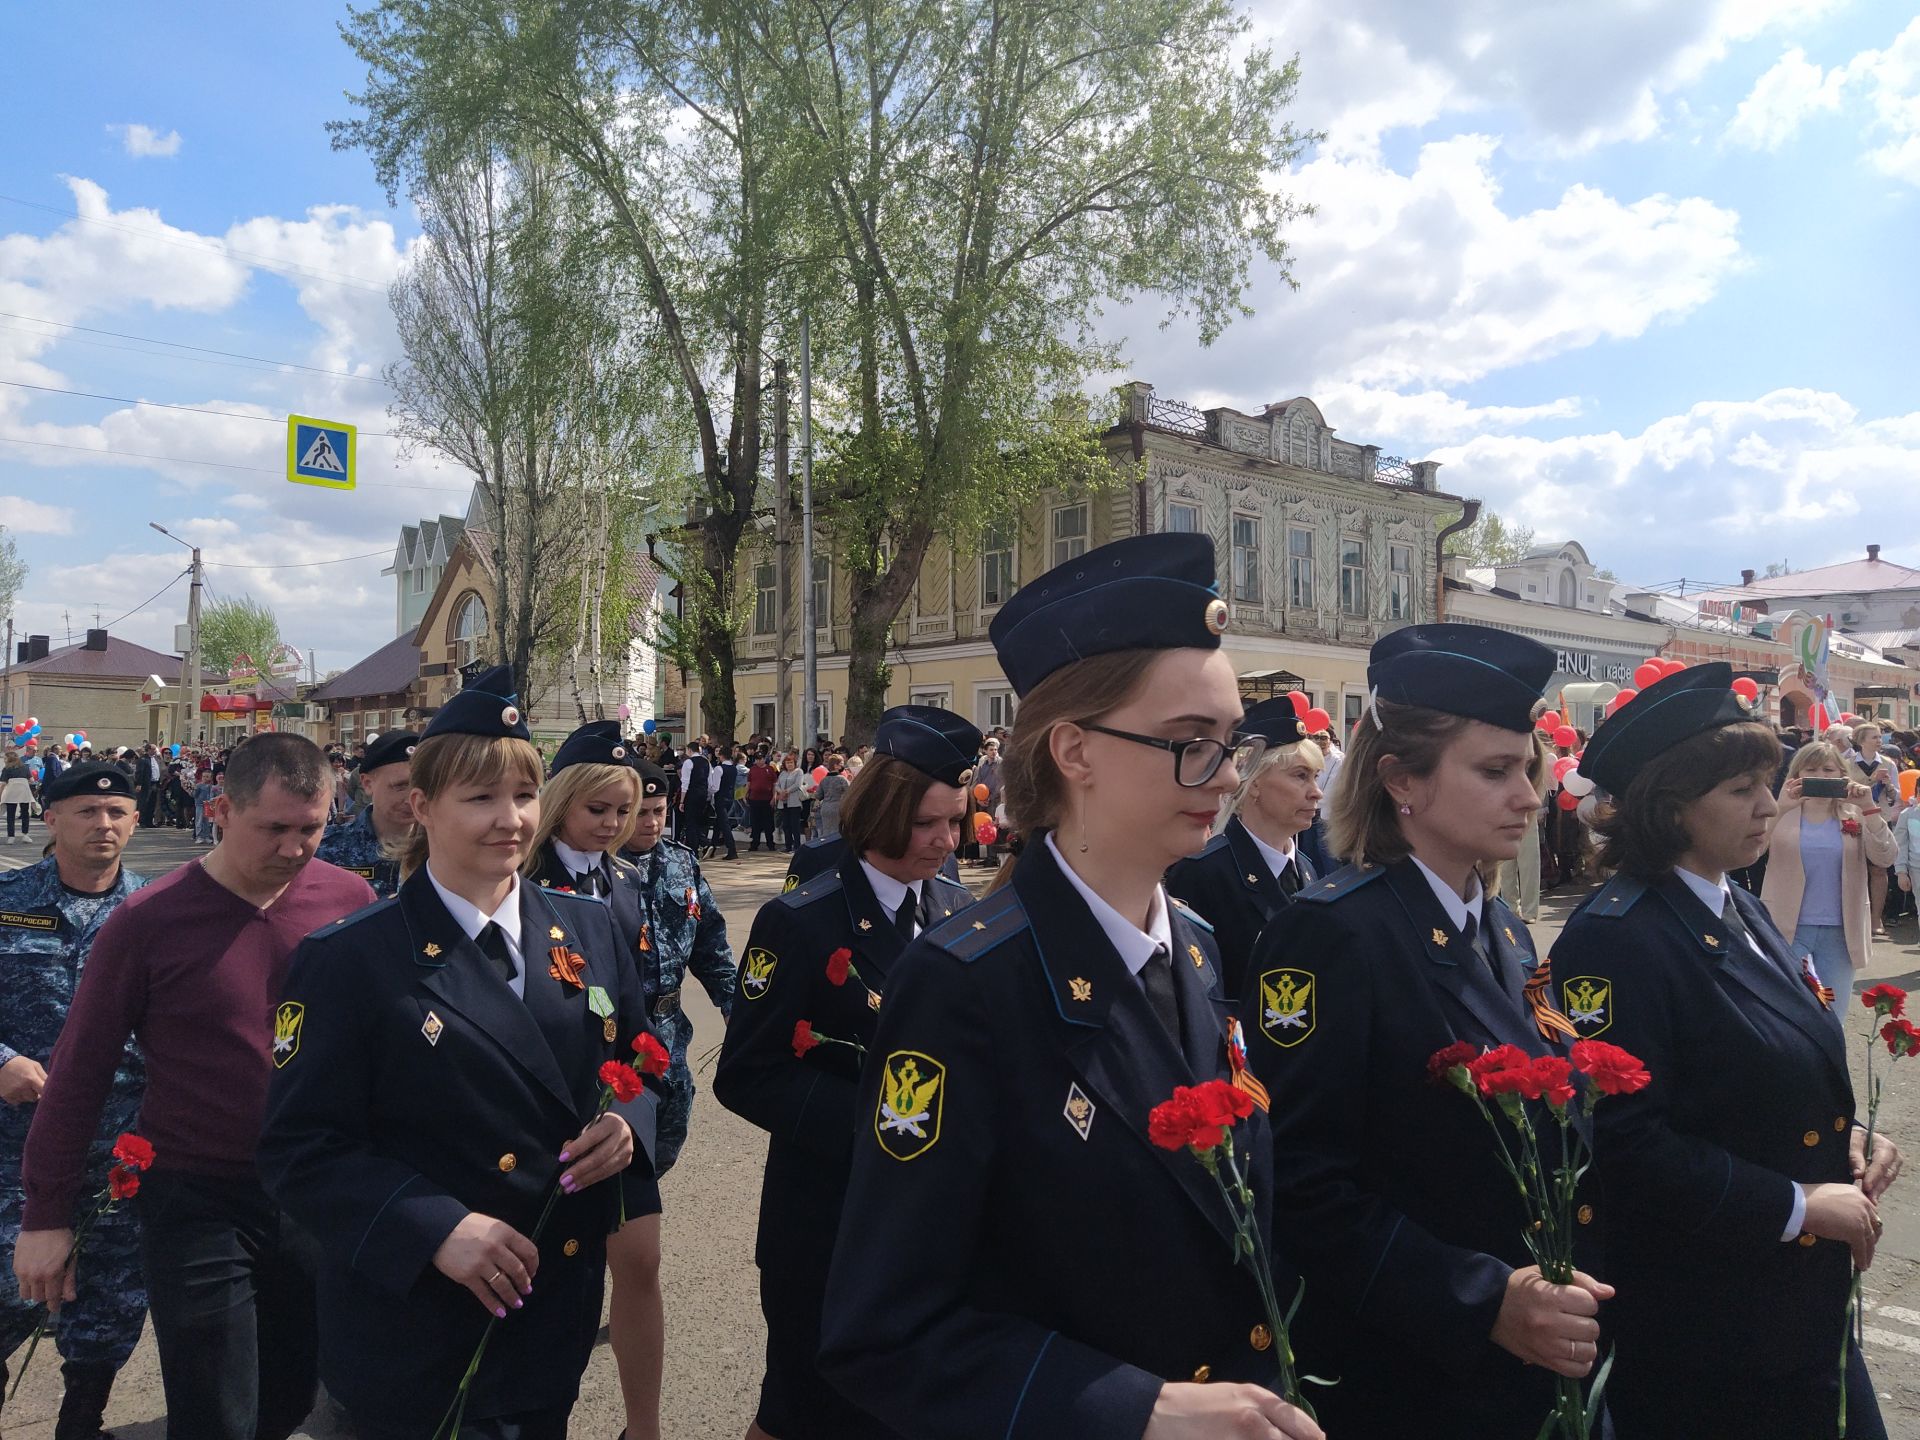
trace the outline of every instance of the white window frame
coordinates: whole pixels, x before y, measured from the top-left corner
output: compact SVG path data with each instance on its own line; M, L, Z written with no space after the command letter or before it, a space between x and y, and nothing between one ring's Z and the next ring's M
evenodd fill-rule
M826 735L831 744L834 736L832 725L833 701L832 692L821 691L816 696L815 718L816 723L799 747L804 749L815 744L815 736Z
M976 683L974 695L974 709L978 728L985 732L997 726L1011 730L1017 710L1017 699L1010 685L997 682ZM1001 717L996 718L993 712L995 701L1001 705Z
M773 561L756 562L754 570L755 602L752 623L752 633L757 636L771 635L777 630L778 590L777 566ZM762 583L762 575L767 577L766 583Z
M946 685L910 687L908 704L932 706L950 710L952 705L952 685Z
M813 564L816 574L809 580L814 592L815 610L815 628L818 633L830 631L832 623L833 567L830 557L817 553L813 558ZM820 592L824 589L824 597Z
M1201 533L1202 510L1198 504L1190 501L1169 501L1167 505L1167 515L1166 528L1168 533ZM1176 511L1186 513L1192 517L1192 524L1185 528L1175 525L1174 520Z
M1315 556L1314 530L1309 526L1289 525L1287 529L1287 601L1290 608L1311 609L1315 606ZM1293 537L1297 534L1307 537L1306 554L1297 554L1293 548Z
M1341 614L1349 617L1362 618L1367 614L1366 599L1366 537L1343 533L1340 538L1339 566L1341 579L1339 602ZM1358 546L1359 562L1356 567L1347 563L1347 549L1349 545ZM1350 588L1348 580L1349 571L1356 577Z
M772 722L763 727L756 723L753 727L755 733L773 735L778 722L777 716L778 706L777 697L770 695L750 697L748 701L749 717L757 720L757 711L762 707L766 707Z
M982 533L979 582L979 599L981 612L996 611L1018 588L1018 551L1017 536L1006 535L995 526ZM1004 581L1002 592L997 599L989 599L988 571L990 563L1000 556L1005 556L1002 568Z
M422 567L411 570L412 584L412 594L425 594L427 573L426 568Z
M1390 542L1388 561L1388 618L1413 620L1413 545ZM1406 568L1396 568L1395 558L1403 554L1406 558Z
M1230 588L1233 603L1258 606L1264 602L1261 569L1260 515L1245 511L1233 511L1229 528L1231 564ZM1243 523L1251 527L1252 545L1240 544L1240 529Z
M492 615L479 592L475 590L467 592L460 602L460 608L456 611L454 630L454 663L457 669L480 659L481 649L490 633ZM478 603L485 625L475 636L464 636L460 632L468 607Z
M1083 556L1089 548L1090 534L1090 505L1082 500L1073 504L1052 507L1049 528L1051 564L1056 566ZM1078 511L1080 518L1079 534L1063 536L1060 529L1062 516Z

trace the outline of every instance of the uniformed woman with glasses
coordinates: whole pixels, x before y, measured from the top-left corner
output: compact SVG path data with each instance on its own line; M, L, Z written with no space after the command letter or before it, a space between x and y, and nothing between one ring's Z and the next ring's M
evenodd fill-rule
M1876 1024L1865 1008L1827 987L1803 948L1790 945L1762 903L1726 878L1765 853L1777 806L1771 787L1782 754L1777 738L1733 693L1731 667L1718 663L1688 668L1648 688L1599 726L1580 766L1609 796L1599 821L1603 865L1619 872L1569 920L1552 953L1556 978L1579 1032L1624 1047L1643 1061L1651 1079L1642 1091L1610 1100L1596 1112L1596 1170L1608 1216L1609 1275L1621 1288L1608 1317L1617 1349L1608 1400L1622 1440L1692 1440L1736 1432L1746 1440L1792 1440L1840 1434L1841 1348L1853 1270L1871 1265L1881 1230L1878 1204L1903 1164L1899 1146L1880 1134L1869 1166L1849 1068L1845 1036ZM1848 1437L1873 1440L1886 1434L1861 1354L1849 1346L1845 1374Z
M1352 863L1309 886L1267 926L1255 948L1241 1009L1254 1068L1271 1091L1276 1235L1305 1272L1302 1323L1322 1346L1320 1373L1340 1382L1316 1396L1329 1432L1345 1440L1533 1440L1554 1403L1554 1376L1584 1377L1598 1358L1600 1302L1613 1292L1584 1273L1594 1267L1585 1227L1578 1284L1548 1285L1526 1250L1527 1213L1501 1161L1495 1135L1467 1097L1428 1080L1427 1059L1448 1044L1515 1045L1533 1056L1560 1052L1572 1032L1544 998L1545 980L1526 927L1486 886L1499 862L1515 855L1538 803L1542 755L1533 738L1532 707L1555 669L1553 651L1513 633L1460 624L1406 626L1375 643L1369 658L1370 701L1333 786L1326 819L1333 849Z
M1280 1367L1257 1280L1235 1262L1232 1230L1220 1191L1192 1155L1153 1144L1148 1112L1179 1088L1233 1075L1232 1014L1208 930L1167 898L1160 881L1169 863L1203 848L1221 803L1263 744L1235 745L1243 713L1233 666L1219 647L1226 620L1211 541L1200 535L1150 535L1104 545L1028 583L996 614L990 636L1021 706L1003 764L1004 804L1027 841L1007 886L922 937L897 964L852 1115L853 1169L827 1300L822 1366L849 1398L915 1440L1152 1440L1320 1436L1317 1425L1274 1393ZM1263 1204L1268 1184L1264 1119L1257 1109L1236 1128L1258 1160L1251 1184Z

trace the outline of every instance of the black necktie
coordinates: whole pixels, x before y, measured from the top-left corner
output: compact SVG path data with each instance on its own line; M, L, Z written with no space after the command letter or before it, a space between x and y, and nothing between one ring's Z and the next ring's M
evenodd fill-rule
M1729 893L1725 898L1721 922L1729 933L1729 948L1739 945L1742 958L1751 958L1755 952L1755 947L1734 898Z
M1283 895L1291 897L1299 891L1302 883L1297 859L1290 859L1282 868L1277 877L1279 887Z
M1148 1002L1177 1048L1182 1044L1179 1006L1169 954L1165 947L1157 947L1143 968L1140 977Z
M918 909L918 892L910 887L894 916L894 923L903 942L909 942L914 938Z
M510 983L515 973L515 968L504 933L497 923L489 921L478 934L475 941L505 982Z
M1470 913L1462 930L1463 939L1486 966L1497 982L1501 978L1497 967L1478 925L1478 917Z
M595 897L604 893L605 887L602 873L597 866L580 875L574 877L576 893L590 897Z

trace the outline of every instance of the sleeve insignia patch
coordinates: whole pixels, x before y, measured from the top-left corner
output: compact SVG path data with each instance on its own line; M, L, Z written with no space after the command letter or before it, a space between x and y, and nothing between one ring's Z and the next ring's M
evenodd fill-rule
M1588 976L1573 976L1561 981L1562 1009L1580 1038L1591 1039L1608 1029L1614 1017L1611 1005L1611 983L1602 977Z
M756 1000L766 993L777 963L777 958L773 952L761 947L749 948L743 959L740 983L740 991L746 1000Z
M945 1066L922 1052L892 1051L886 1058L874 1124L875 1132L881 1149L897 1161L910 1161L929 1151L939 1140L944 1103Z
M275 1068L283 1068L298 1053L304 1018L304 1005L298 1002L287 1001L278 1006L274 1016L274 1035L271 1054Z
M1097 1108L1075 1083L1071 1083L1063 1110L1063 1114L1076 1134L1084 1141L1089 1140L1091 1124Z
M1290 1048L1307 1039L1315 1027L1314 974L1300 969L1279 968L1264 972L1260 977L1261 997L1261 1031L1270 1042L1282 1048Z
M800 883L799 877L795 874L788 874L785 880L782 889L783 894L790 892L797 888Z

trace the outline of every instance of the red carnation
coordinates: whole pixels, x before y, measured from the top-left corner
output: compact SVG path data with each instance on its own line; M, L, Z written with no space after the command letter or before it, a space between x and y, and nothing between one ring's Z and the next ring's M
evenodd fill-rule
M640 1058L638 1069L642 1075L664 1076L672 1063L670 1053L651 1033L641 1031L632 1042L632 1048Z
M1899 1017L1903 1015L1907 994L1905 990L1891 984L1881 983L1861 993L1860 999L1863 1006L1874 1011L1877 1016Z
M803 1057L822 1042L815 1034L809 1021L803 1019L795 1023L792 1040L792 1047L796 1057Z
M1554 1107L1563 1108L1574 1100L1577 1092L1571 1081L1572 1064L1565 1058L1549 1055L1535 1059L1532 1066L1533 1079L1540 1087L1540 1094Z
M1859 836L1862 832L1861 822L1856 819L1849 818L1841 820L1840 829L1843 834L1849 836Z
M1880 1034L1892 1056L1899 1058L1920 1053L1920 1032L1911 1021L1904 1019L1894 1019L1882 1028Z
M1149 1137L1155 1145L1170 1150L1177 1150L1186 1147L1197 1122L1197 1114L1191 1102L1191 1090L1187 1087L1177 1087L1174 1097L1153 1107L1149 1115Z
M1199 1115L1211 1126L1230 1127L1253 1112L1252 1096L1224 1080L1213 1079L1193 1088L1193 1102Z
M117 1202L131 1198L138 1193L140 1186L140 1178L138 1170L121 1165L115 1165L110 1169L108 1177L108 1188L112 1200Z
M124 1133L116 1139L112 1151L113 1158L125 1166L137 1172L149 1169L155 1160L155 1151L150 1142L133 1133Z
M1466 1067L1482 1095L1511 1093L1539 1099L1540 1090L1532 1081L1532 1058L1517 1046L1506 1043L1468 1061Z
M1216 1086L1232 1095L1240 1094L1224 1081L1211 1081L1204 1087L1176 1087L1171 1099L1154 1107L1149 1116L1149 1134L1154 1144L1172 1150L1188 1148L1198 1152L1209 1152L1221 1144L1240 1111L1236 1102L1210 1089ZM1250 1097L1240 1096L1250 1104Z
M831 984L837 987L844 985L851 970L852 951L844 946L833 951L827 960L826 977Z
M1640 1090L1650 1083L1650 1076L1641 1060L1619 1047L1596 1041L1577 1041L1572 1048L1573 1065L1588 1077L1600 1093L1607 1095L1631 1094Z
M1427 1075L1430 1082L1439 1085L1455 1084L1452 1073L1455 1069L1465 1067L1480 1054L1477 1047L1467 1042L1455 1042L1434 1053L1427 1062Z
M635 1099L642 1093L643 1085L640 1075L631 1067L617 1060L608 1060L601 1065L598 1073L602 1085L612 1091L615 1102L626 1103Z

